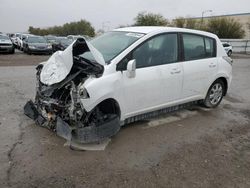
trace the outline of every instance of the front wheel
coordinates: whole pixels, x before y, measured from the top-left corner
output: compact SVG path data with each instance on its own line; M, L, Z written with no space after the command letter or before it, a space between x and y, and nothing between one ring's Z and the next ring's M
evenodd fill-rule
M204 103L204 105L208 108L214 108L218 106L222 100L225 89L225 86L222 80L216 80L210 87L208 91L205 99L203 103Z

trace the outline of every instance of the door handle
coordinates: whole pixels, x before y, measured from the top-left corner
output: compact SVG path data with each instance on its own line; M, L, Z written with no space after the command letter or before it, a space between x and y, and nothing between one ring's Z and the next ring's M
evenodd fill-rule
M212 63L208 65L210 66L208 67L212 68L216 67L216 64Z
M177 74L181 73L181 70L177 69L172 69L171 74Z

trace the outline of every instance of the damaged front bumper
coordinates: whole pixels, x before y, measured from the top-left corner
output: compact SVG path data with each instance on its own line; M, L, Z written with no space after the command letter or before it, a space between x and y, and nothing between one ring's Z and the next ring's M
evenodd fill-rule
M56 132L60 136L70 141L74 141L80 143L88 143L99 142L116 134L120 128L120 119L118 114L112 113L106 113L97 107L89 112L87 112L81 102L81 99L86 99L90 97L84 86L84 82L90 77L100 77L103 73L104 69L103 65L103 59L96 49L84 40L77 40L74 44L70 45L65 51L54 54L52 56L47 63L38 65L36 75L37 81L35 102L28 101L24 107L24 113L29 117L35 121L37 125L47 128ZM98 62L92 62L79 56L79 55L87 51L90 51Z
M101 141L114 135L120 130L120 121L118 116L114 115L109 120L104 123L100 125L96 125L86 126L86 127L80 122L78 122L76 126L72 127L59 116L57 116L54 122L50 122L47 118L40 114L38 108L37 110L37 106L31 101L28 101L24 107L24 112L27 116L35 121L37 125L44 127L45 127L56 132L58 136L59 136L69 141L73 141L75 142L84 144L85 143L92 143L101 142ZM48 124L52 123L56 126L52 126Z

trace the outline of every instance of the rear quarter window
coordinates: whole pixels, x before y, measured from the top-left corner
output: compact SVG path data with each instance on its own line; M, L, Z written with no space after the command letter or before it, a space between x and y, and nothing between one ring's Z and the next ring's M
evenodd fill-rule
M216 57L216 47L215 40L211 38L199 35L191 34L183 34L183 44L184 54L184 58L186 61L191 60L196 60L206 58Z

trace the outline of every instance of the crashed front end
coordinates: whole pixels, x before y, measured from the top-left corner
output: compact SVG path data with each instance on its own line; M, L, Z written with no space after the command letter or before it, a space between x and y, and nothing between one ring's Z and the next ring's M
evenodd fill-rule
M37 125L47 128L56 132L60 136L67 140L79 143L88 143L99 142L114 135L119 131L120 127L119 117L114 114L105 115L101 114L98 108L95 108L88 113L85 109L80 99L88 99L90 97L84 86L85 81L90 77L98 77L102 76L104 69L104 61L96 49L83 39L78 39L63 52L58 52L52 55L46 64L41 64L37 66L36 82L36 94L35 101L28 101L24 107L24 113L29 117L35 121ZM95 62L87 60L80 56L80 55L86 52L91 52L96 61Z

